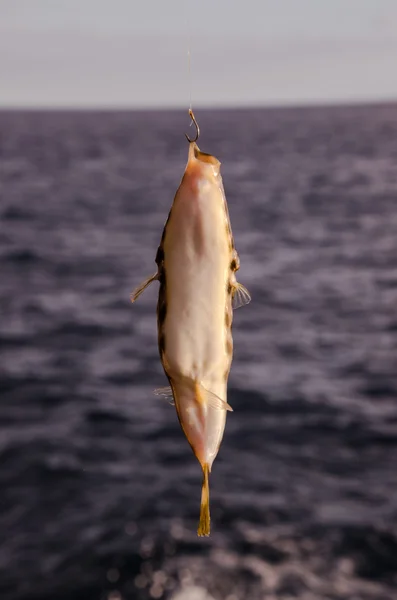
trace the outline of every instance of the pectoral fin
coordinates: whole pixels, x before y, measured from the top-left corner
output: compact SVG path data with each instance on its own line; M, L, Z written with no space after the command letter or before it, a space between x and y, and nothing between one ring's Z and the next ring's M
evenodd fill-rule
M235 282L233 286L232 295L232 305L233 309L236 309L247 304L251 301L251 297L248 291L241 283Z
M158 280L159 276L158 272L156 272L156 273L148 278L144 281L131 293L130 298L133 304L142 293L153 281Z

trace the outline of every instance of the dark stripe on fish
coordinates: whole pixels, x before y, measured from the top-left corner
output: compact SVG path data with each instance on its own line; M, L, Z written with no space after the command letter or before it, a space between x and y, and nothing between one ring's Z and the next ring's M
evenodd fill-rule
M165 271L163 267L162 269L160 279L160 286L157 310L158 334L158 345L159 349L160 357L163 363L163 357L165 350L166 341L163 329L164 329L164 323L167 311L166 294L166 282Z
M159 271L159 280L160 286L157 307L158 340L159 354L164 368L163 358L165 351L165 336L163 330L167 311L166 294L166 275L164 265L164 241L166 232L166 228L171 214L171 209L164 226L160 244L157 251L156 257L156 261Z
M161 243L160 246L158 248L156 256L155 261L159 268L160 267L161 267L164 260L164 251L163 246Z
M165 350L165 335L161 332L158 338L158 343L160 355L161 356L164 354Z
M159 300L158 313L158 322L161 327L164 323L167 311L167 305L164 299L162 297L161 302Z
M233 342L231 332L230 333L226 342L226 349L227 353L231 358L233 354Z

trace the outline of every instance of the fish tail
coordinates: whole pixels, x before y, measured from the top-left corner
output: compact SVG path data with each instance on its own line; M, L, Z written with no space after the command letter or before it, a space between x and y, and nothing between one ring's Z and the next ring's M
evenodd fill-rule
M201 501L200 517L199 524L197 532L198 536L210 536L210 521L209 498L209 467L208 463L204 463L203 468L203 479Z

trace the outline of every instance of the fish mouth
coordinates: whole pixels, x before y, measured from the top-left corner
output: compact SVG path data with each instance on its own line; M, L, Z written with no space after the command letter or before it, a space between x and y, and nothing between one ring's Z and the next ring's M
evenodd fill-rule
M219 167L221 163L220 162L217 158L212 155L205 153L200 150L195 142L192 142L193 146L194 154L195 159L203 163L211 164L216 167Z

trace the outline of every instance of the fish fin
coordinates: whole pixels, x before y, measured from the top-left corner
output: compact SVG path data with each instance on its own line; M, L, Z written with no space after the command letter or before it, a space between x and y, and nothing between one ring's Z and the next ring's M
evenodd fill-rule
M233 286L232 297L232 306L234 310L242 306L247 305L251 301L251 297L248 291L241 283L236 282Z
M155 389L154 392L155 395L163 397L168 400L170 404L175 405L172 389L170 386L165 386L167 387L163 387Z
M200 385L199 388L199 393L201 398L208 403L208 405L215 409L220 410L225 410L233 412L232 408L226 401L222 399L217 395Z
M158 272L155 273L155 274L149 277L145 280L131 293L130 298L133 304L142 293L151 283L159 278Z
M207 462L203 466L203 478L201 499L200 518L197 533L199 537L210 535L210 520L209 497L209 466Z

